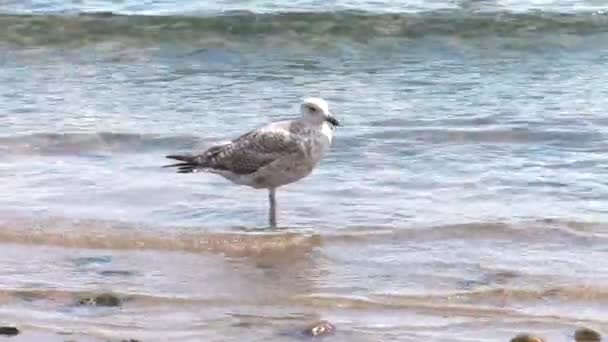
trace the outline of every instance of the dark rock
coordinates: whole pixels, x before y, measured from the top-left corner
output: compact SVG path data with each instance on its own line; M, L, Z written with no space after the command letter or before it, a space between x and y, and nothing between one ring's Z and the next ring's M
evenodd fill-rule
M528 334L520 334L509 341L511 342L544 342L544 340L542 338Z
M335 332L335 328L330 322L326 321L319 321L309 326L304 330L304 334L314 337L331 335Z
M135 275L135 272L126 270L105 270L100 272L100 275L105 276L119 276L126 277Z
M232 327L241 328L250 328L254 326L254 324L250 322L239 322L231 324Z
M20 332L17 328L13 327L2 326L1 328L0 326L0 335L10 336L14 336L19 334Z
M112 262L112 257L110 256L96 256L94 257L82 257L73 259L73 262L78 266L87 266L93 264L103 264Z
M574 335L575 341L580 342L597 342L601 341L601 337L600 333L588 328L580 328L576 330Z
M99 306L114 307L122 305L122 300L118 297L112 294L107 293L103 293L95 296L87 297L82 298L78 300L78 304L82 305Z

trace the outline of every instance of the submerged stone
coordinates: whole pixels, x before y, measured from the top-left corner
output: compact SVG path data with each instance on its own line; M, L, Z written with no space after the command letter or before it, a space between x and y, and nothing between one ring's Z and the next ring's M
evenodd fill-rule
M597 342L601 341L601 337L600 333L588 328L580 328L576 330L574 335L575 341L580 342Z
M82 257L73 259L73 262L78 266L87 266L91 264L104 264L112 262L112 257L110 256L95 256L93 257Z
M14 336L19 334L21 332L15 327L2 326L1 328L0 326L0 335L10 336Z
M330 322L326 321L319 321L309 326L304 330L304 334L314 337L332 335L335 331L335 326L333 326Z
M510 342L544 342L544 340L542 338L528 334L520 334L510 340Z
M135 272L127 270L104 270L103 272L102 270L99 274L103 276L122 276L124 277L131 276L135 275Z
M82 305L99 306L114 307L122 305L122 300L118 297L112 294L108 293L101 294L89 297L85 297L78 300L78 304Z

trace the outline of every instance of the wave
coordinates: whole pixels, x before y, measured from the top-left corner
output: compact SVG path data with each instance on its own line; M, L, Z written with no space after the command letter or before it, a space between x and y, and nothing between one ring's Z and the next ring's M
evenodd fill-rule
M385 125L391 129L380 130L365 134L364 139L397 140L409 139L425 143L448 144L476 144L480 143L499 144L516 144L543 143L561 145L566 148L576 149L577 148L585 148L597 143L601 143L605 140L601 133L590 131L579 131L572 129L540 129L518 128L493 128L471 129L437 128L394 128L396 125Z
M371 230L367 227L349 227L348 232L343 232L336 234L328 233L323 235L323 241L327 243L345 243L354 244L385 243L389 241L420 241L461 240L496 240L532 243L558 242L566 240L575 243L588 246L600 246L606 243L608 236L608 224L599 222L588 222L551 219L542 219L538 220L526 220L518 222L505 223L499 222L473 222L458 224L451 224L447 223L439 225L422 227L413 227L397 229L385 229L375 228Z
M37 133L14 136L0 137L0 151L7 155L58 155L92 153L118 153L141 152L166 149L186 149L209 142L192 136L167 136L151 134L116 133L110 132L98 132L94 133Z
M193 231L178 227L152 226L109 220L81 219L69 219L61 217L26 218L18 217L0 210L0 244L4 243L28 245L56 246L70 248L126 250L181 251L195 253L218 253L233 256L243 256L273 253L305 253L322 244L334 245L343 244L358 245L392 243L396 241L430 241L466 239L471 240L480 240L523 241L530 243L561 241L567 240L573 243L579 243L588 247L605 245L608 236L606 232L607 224L599 222L579 222L547 219L508 224L495 222L458 224L411 228L382 229L377 227L350 227L344 232L321 234L309 231L283 229L279 231L268 231L251 228L238 228L227 231L199 230Z
M74 15L29 15L8 14L0 15L0 43L20 45L49 45L84 44L124 39L145 44L170 43L194 43L216 38L234 41L247 41L260 36L276 36L288 38L316 39L320 37L350 38L360 42L377 37L394 37L415 38L433 35L446 35L464 38L475 38L487 36L523 36L539 33L583 35L608 32L608 15L602 12L554 13L540 12L518 13L507 12L477 13L459 10L444 10L418 13L404 13L392 14L355 11L321 12L292 12L259 14L241 11L206 16L178 15L169 16L139 15L126 15L111 13L90 13Z
M559 301L563 303L596 304L608 302L608 288L599 286L595 287L562 286L542 289L497 288L479 291L449 292L440 295L432 294L410 295L381 295L353 296L324 293L297 295L290 298L275 298L276 303L324 308L332 308L339 307L344 309L365 310L381 309L412 310L439 313L447 311L457 315L482 317L507 315L513 317L543 317L542 314L531 315L503 305L505 301L523 304L533 304L540 301ZM129 305L148 305L152 304L188 306L230 306L236 304L243 304L243 298L225 298L217 299L153 293L123 292L117 291L96 293L89 290L50 288L0 288L0 302L9 302L13 297L27 301L48 300L58 303L75 305L78 299L107 293L122 300ZM543 316L549 318L557 318L552 316Z
M155 151L170 151L200 149L219 142L219 138L183 135L140 134L134 133L100 132L82 132L52 133L48 132L17 135L0 137L0 152L4 155L84 155L114 153L137 153ZM568 149L586 151L592 148L601 148L604 140L601 134L594 132L584 132L572 130L491 129L414 128L407 129L386 129L363 133L355 139L351 137L345 137L338 142L345 151L363 141L378 140L391 143L399 142L409 146L414 141L430 144L449 144L453 145L486 143L495 144L517 144L540 143L558 145ZM395 127L395 123L387 123L385 127Z
M118 250L143 250L200 253L216 253L231 257L238 257L281 254L300 255L321 244L319 235L304 233L243 231L229 232L211 232L207 231L189 232L179 229L160 231L136 225L113 221L91 220L70 220L61 218L35 219L7 219L0 216L0 243L51 246L75 248Z
M587 287L583 288L571 287L554 287L540 290L528 289L498 288L485 291L457 292L452 292L441 295L374 295L363 297L340 296L330 295L314 295L298 296L293 300L296 305L306 305L318 308L331 308L338 307L348 310L380 310L384 309L399 310L414 310L419 313L424 313L477 318L489 317L520 320L525 319L529 321L553 323L559 322L564 323L574 318L579 322L588 321L584 318L553 314L540 311L536 313L530 310L526 310L526 306L532 307L536 303L545 301L558 301L562 303L571 303L596 305L608 301L608 290L604 287ZM505 305L506 301L517 303L521 308ZM604 318L587 322L594 323L605 323Z

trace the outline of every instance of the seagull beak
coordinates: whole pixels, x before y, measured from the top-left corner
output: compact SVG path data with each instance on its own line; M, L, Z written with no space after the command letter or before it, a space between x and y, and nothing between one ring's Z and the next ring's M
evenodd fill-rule
M338 120L331 114L329 114L326 118L326 120L334 126L340 126L340 124Z

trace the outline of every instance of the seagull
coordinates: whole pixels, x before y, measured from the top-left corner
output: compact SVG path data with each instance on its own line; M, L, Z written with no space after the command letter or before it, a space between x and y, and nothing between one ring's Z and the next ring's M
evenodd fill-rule
M323 98L310 97L305 99L300 106L301 115L291 120L275 121L248 132L229 142L215 145L198 154L169 155L165 157L181 162L163 166L176 168L178 173L191 173L202 171L218 174L235 184L248 186L257 189L267 189L269 204L269 225L275 228L277 223L276 206L276 190L280 187L300 180L310 174L330 148L335 128L341 124L329 110L328 104Z

